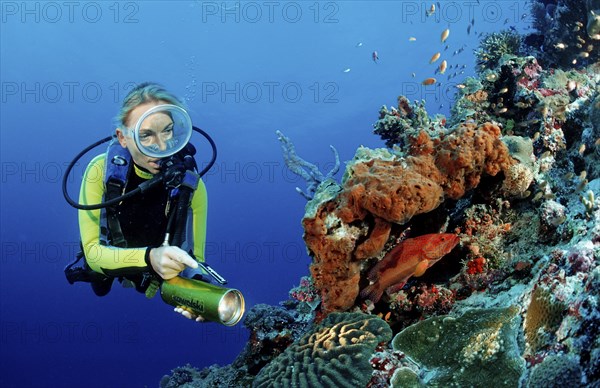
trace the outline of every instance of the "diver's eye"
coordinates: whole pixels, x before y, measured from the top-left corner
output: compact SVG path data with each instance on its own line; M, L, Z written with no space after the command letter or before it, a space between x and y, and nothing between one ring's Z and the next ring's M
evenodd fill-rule
M140 134L139 138L142 143L149 142L151 138L151 135L145 134Z
M148 131L144 131L139 133L139 138L142 139L147 139L151 137L152 135L152 133Z
M160 136L163 138L168 138L172 137L173 133L173 127L172 125L166 128L161 131Z

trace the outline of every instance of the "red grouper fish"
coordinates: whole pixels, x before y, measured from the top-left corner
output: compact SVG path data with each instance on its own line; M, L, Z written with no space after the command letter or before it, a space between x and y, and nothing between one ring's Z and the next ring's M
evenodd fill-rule
M457 235L445 233L446 234L429 234L407 239L401 242L385 255L386 256L369 271L368 278L372 283L361 292L361 296L375 303L379 301L384 291L390 294L400 290L412 276L419 277L430 267L451 251L461 241Z

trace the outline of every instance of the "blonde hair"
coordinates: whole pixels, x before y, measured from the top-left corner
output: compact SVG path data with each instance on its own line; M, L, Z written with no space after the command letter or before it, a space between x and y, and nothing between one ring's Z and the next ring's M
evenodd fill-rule
M185 103L176 96L165 89L162 85L151 82L144 82L134 87L127 95L124 99L118 115L114 118L114 124L118 127L125 127L130 113L139 105L149 102L156 102L163 101L169 104L175 105L180 107L186 109Z

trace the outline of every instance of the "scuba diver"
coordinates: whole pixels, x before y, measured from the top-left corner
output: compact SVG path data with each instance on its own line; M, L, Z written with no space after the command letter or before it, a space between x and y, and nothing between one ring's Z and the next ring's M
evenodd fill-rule
M160 289L161 295L166 302L175 306L175 311L199 322L205 320L205 300L211 277L223 285L226 281L204 262L207 210L207 194L205 186L200 178L215 162L216 148L211 138L203 131L193 126L181 100L158 84L145 82L135 87L127 94L117 117L115 134L92 145L79 154L68 169L63 180L63 192L68 202L78 209L78 215L82 250L75 261L64 269L70 284L79 281L89 282L95 294L101 296L108 294L115 279L151 297ZM228 325L237 323L243 313L243 296L236 290L217 288L218 295L213 320ZM107 152L97 156L88 164L83 177L78 203L68 197L66 183L70 170L78 159L89 150L106 141L110 141ZM213 148L213 157L209 164L199 173L194 159L195 149L189 142L193 129L205 136ZM200 297L180 295L190 290L201 289ZM201 280L192 284L190 279Z

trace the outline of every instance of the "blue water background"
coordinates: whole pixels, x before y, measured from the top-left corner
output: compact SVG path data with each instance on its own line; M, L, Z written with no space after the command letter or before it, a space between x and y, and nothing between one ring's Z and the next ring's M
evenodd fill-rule
M281 130L294 141L299 155L328 171L334 159L328 145L335 145L343 161L351 159L357 146L381 147L384 143L371 132L381 104L395 105L398 94L405 94L412 100L426 98L430 114L448 114L456 84L474 72L475 33L496 31L513 25L522 31L530 17L524 1L442 2L433 16L425 17L430 2L355 1L333 2L165 2L2 2L0 28L2 102L0 114L1 158L1 227L2 249L0 277L0 386L5 387L128 387L157 386L161 377L173 368L188 363L196 367L231 363L249 337L241 324L230 329L214 323L196 324L178 316L157 297L151 301L135 291L116 286L106 298L96 298L87 284L68 285L61 270L73 257L78 245L77 213L63 199L59 181L72 157L89 143L113 133L112 119L131 84L149 80L159 82L186 99L194 124L211 133L220 151L216 166L205 178L209 196L207 261L244 294L248 308L259 303L278 304L308 271L310 260L304 247L300 222L306 201L293 190L305 184L285 169L275 130ZM439 62L430 66L429 58L438 50L450 64L466 64L465 73L449 81L442 75L441 84L422 88L420 81L432 75ZM99 148L76 166L68 187L72 196L77 197L81 175L90 157L103 151ZM195 137L199 163L208 160L209 149L201 137ZM441 31L450 27L447 52L440 42ZM475 23L469 36L466 29L474 17ZM372 61L372 51L378 51L379 62Z

